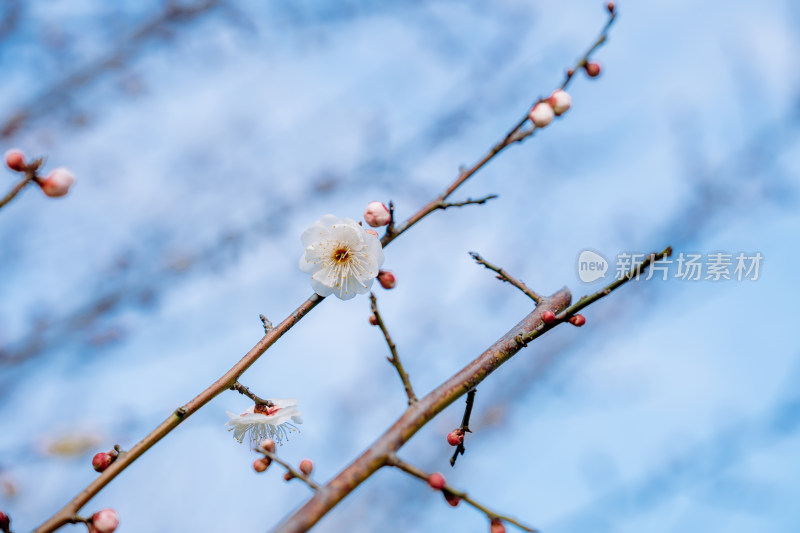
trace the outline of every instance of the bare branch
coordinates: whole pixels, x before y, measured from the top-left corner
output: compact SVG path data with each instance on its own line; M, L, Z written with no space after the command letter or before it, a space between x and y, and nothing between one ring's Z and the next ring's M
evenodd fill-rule
M383 333L392 356L386 359L395 367L404 387L408 400L409 407L418 400L413 390L409 377L404 368L400 360L394 343L377 308L377 301L375 295L371 291L370 295L371 309L372 313L376 320L377 324Z
M469 252L470 256L478 263L495 272L498 274L497 278L501 280L509 283L520 290L538 304L542 301L542 297L535 292L522 282L513 277L502 269L486 261L476 252Z
M491 520L495 518L516 526L524 531L536 533L538 530L523 524L511 517L500 514L479 503L469 496L466 492L458 490L446 484L442 491L454 495L486 515ZM391 454L386 463L424 481L427 482L431 475L424 471L399 459L395 454Z
M269 407L274 406L274 403L268 400L263 399L259 397L250 391L249 388L236 381L230 388L251 399L258 405L265 405Z
M462 439L460 443L458 444L450 461L451 466L454 466L458 456L464 454L465 450L463 439L465 439L467 433L471 433L469 427L469 423L474 402L475 395L477 390L473 388L467 394L465 410L460 428Z

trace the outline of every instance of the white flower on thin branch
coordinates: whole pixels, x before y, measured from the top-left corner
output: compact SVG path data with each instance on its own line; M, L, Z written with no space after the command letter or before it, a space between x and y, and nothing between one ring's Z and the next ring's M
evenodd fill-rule
M321 296L335 295L342 300L347 300L369 291L384 261L384 256L381 244L377 237L367 232L354 220L347 218L339 218L333 215L326 215L314 223L301 235L302 244L307 248L300 260L300 269L311 274L311 285L315 292Z
M285 437L288 441L289 432L299 431L294 424L302 424L302 413L297 407L297 399L270 399L271 406L258 404L251 407L241 414L226 412L230 419L225 425L233 426L228 430L234 432L234 437L241 443L248 432L251 443L256 444L267 438L271 438L280 444Z

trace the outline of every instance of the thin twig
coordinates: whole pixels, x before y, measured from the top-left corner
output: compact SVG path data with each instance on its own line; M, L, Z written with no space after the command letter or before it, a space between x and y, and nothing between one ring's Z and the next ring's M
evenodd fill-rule
M308 485L313 491L320 491L320 485L313 481L310 477L295 469L287 462L278 457L275 453L268 451L258 445L255 449L258 453L262 453L271 460L276 462L282 466L294 477L299 479Z
M2 208L12 200L28 185L32 182L34 177L33 173L26 173L25 177L14 185L14 186L0 201L0 208Z
M39 180L38 171L44 160L43 158L37 158L25 166L24 171L24 178L15 184L13 188L0 200L0 210L12 200L27 186L32 182Z
M264 314L260 314L259 316L263 326L265 334L269 333L274 327L273 325Z
M673 251L671 246L669 246L658 253L652 253L647 256L644 261L631 269L622 278L615 281L599 291L591 295L585 296L561 313L556 316L557 321L562 321L567 320L579 311L596 301L606 296L624 284L633 279L637 279L651 264L658 261L671 256Z
M371 291L370 296L371 310L376 319L377 324L383 333L388 346L392 355L391 357L387 357L387 360L395 367L403 385L408 398L408 405L410 406L417 402L417 398L413 390L409 377L404 368L400 360L394 343L378 310L376 296Z
M437 207L440 209L445 209L453 207L462 207L468 205L481 205L486 203L491 200L498 198L498 196L494 194L490 194L482 198L476 199L468 198L467 200L459 202L443 202Z
M539 530L525 525L513 518L505 515L500 514L479 503L472 498L465 492L456 489L449 485L445 485L441 492L446 492L454 495L486 515L491 520L495 518L514 525L524 531L536 533ZM427 483L430 475L421 469L415 466L400 460L395 454L391 454L387 460L388 464L424 481Z
M469 252L470 256L479 264L497 273L498 274L497 278L501 280L509 283L520 290L538 304L542 301L542 297L523 283L510 275L502 269L486 261L476 252Z
M471 433L469 427L469 423L474 402L474 400L477 389L474 388L467 393L465 410L460 428L461 432L463 436L461 442L458 444L450 461L451 466L454 466L458 456L463 455L465 451L465 447L463 443L467 433Z
M274 403L269 400L262 399L250 391L249 388L236 381L229 389L234 390L241 394L246 396L253 400L257 405L265 405L269 407L274 406Z

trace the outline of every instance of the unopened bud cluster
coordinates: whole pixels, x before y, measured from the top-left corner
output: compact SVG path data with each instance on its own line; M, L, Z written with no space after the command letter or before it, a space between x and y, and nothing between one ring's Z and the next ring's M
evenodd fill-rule
M44 178L39 177L36 173L41 160L30 163L26 161L25 154L20 150L15 148L7 151L4 156L6 166L10 169L17 172L28 172L33 173L33 179L40 187L46 196L53 197L60 197L66 195L75 181L75 177L73 173L64 167L59 167L53 170Z
M535 104L529 114L530 119L536 127L541 128L550 124L555 116L559 116L566 112L571 106L571 96L565 91L560 89L553 92L550 97Z

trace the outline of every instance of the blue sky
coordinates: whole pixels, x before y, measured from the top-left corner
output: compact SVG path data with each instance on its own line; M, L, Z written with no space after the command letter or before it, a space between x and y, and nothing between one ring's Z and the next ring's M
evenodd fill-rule
M301 231L325 213L358 218L369 200L394 201L403 219L441 191L462 165L474 162L526 112L529 103L552 90L596 36L605 19L602 2L369 2L229 2L134 40L128 36L163 10L159 2L24 2L11 29L0 32L0 121L25 109L31 117L2 142L74 170L79 181L68 197L52 201L31 188L0 212L0 344L0 420L0 478L16 489L0 493L0 504L20 531L29 531L92 480L91 455L116 443L128 448L237 361L261 336L259 312L278 322L311 294L307 276L298 270ZM586 531L797 531L798 441L796 306L781 302L797 293L798 181L798 8L788 2L675 2L619 3L620 18L597 57L605 70L596 81L580 76L572 86L573 108L560 120L503 154L466 184L455 199L499 194L494 203L434 214L386 249L386 266L399 277L396 290L378 292L379 303L418 394L428 393L531 311L528 299L471 262L472 249L546 294L568 284L576 298L602 285L578 280L575 258L587 247L612 257L622 251L647 253L671 244L680 252L759 252L764 256L759 281L656 281L633 283L586 310L586 327L559 328L526 349L479 387L467 453L452 470L444 437L462 418L460 401L427 426L400 453L405 460L444 474L486 504L551 533ZM241 379L261 396L299 397L305 420L300 434L278 451L290 461L313 457L321 482L333 476L399 416L405 403L380 333L367 324L368 300L324 301ZM265 531L309 497L304 486L283 483L277 471L254 475L251 452L224 431L225 410L244 411L249 402L232 392L215 399L118 478L84 509L116 508L122 517L121 531ZM387 470L370 480L318 525L319 531L489 530L482 516L467 507L452 509L418 481ZM53 455L47 448L71 435L91 441L82 455ZM114 54L120 63L76 83L72 77Z

